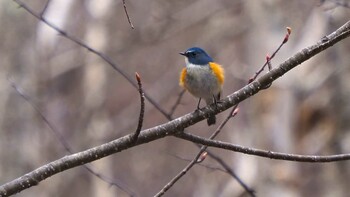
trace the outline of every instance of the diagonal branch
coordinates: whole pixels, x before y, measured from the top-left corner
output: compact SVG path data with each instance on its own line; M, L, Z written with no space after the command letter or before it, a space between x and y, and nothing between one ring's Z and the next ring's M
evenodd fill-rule
M125 14L126 14L127 19L129 24L132 29L134 29L134 26L132 22L131 23L131 19L128 13L126 5L126 1L125 3L126 0L122 0L123 5Z
M47 0L47 2L46 2L44 7L40 14L40 17L43 17L45 13L46 12L49 5L51 1L52 0Z
M205 157L203 154L206 150L208 146L202 146L200 149L200 150L190 163L179 173L161 189L155 196L155 197L159 197L164 195L166 191L167 191L182 177L191 169L194 165L203 161ZM213 139L219 134L222 129L230 119L236 115L238 111L236 111L237 107L237 104L231 111L224 121L219 125L219 126L209 138L209 139ZM201 158L202 156L204 157L202 158Z
M65 38L69 40L86 49L92 53L96 55L108 64L121 75L135 88L138 89L138 85L130 78L126 72L125 72L115 63L106 55L99 51L91 47L87 44L77 38L74 37L47 20L42 16L38 14L33 10L19 0L12 0L15 2L21 7L24 9L36 18L44 23L56 31ZM166 117L169 119L171 118L167 112L159 106L159 105L156 101L152 99L150 95L146 93L144 93L146 99L160 112Z
M33 171L28 173L5 184L0 187L0 196L6 196L14 194L36 185L47 178L65 170L88 163L135 146L153 141L167 136L174 135L181 136L181 132L186 128L197 123L205 119L210 115L217 114L230 108L248 98L256 94L263 89L260 88L271 83L295 67L319 53L346 38L350 36L350 21L331 34L323 38L317 43L302 50L266 74L232 94L223 99L220 104L207 106L200 111L190 113L161 125L148 129L142 131L137 140L134 144L132 140L133 133L120 138L84 151L69 155L40 167ZM350 154L346 154L329 156L309 156L279 153L244 147L227 143L219 144L216 141L204 139L200 138L191 138L197 143L202 143L209 146L216 146L220 148L226 148L233 151L270 158L285 160L311 162L331 162L345 160L350 160ZM188 137L189 134L182 134L183 138Z
M287 27L287 33L286 33L284 38L282 42L272 54L272 56L267 55L266 57L266 61L260 69L255 73L253 77L251 77L248 81L248 83L250 83L256 79L265 68L267 65L269 69L269 72L272 69L271 62L270 62L280 50L284 44L285 45L287 43L291 34L291 28L289 27ZM270 86L265 87L267 88Z
M306 155L292 154L276 152L258 149L246 147L225 142L203 138L199 136L187 133L176 133L175 136L182 139L212 147L239 152L251 155L253 155L272 159L281 160L293 161L304 162L321 163L328 162L332 162L339 161L350 160L350 153L348 154L329 155L325 156L313 155Z
M170 117L172 117L176 109L180 104L181 100L183 96L186 91L184 88L179 94L176 101L171 108L170 112L169 113Z
M207 150L208 155L214 159L225 169L227 173L231 175L244 189L251 197L256 197L255 192L255 191L246 184L243 181L231 168L231 167L226 164L222 159L213 153L211 151Z
M58 140L62 144L64 148L68 153L73 154L73 150L64 137L61 133L57 131L51 123L46 117L36 104L31 100L29 96L22 91L15 83L15 82L11 80L9 76L8 77L7 81L8 80L10 84L19 95L31 106L40 117L53 133ZM83 165L83 167L89 172L93 175L99 178L109 184L118 187L130 196L135 196L134 192L129 189L129 186L122 182L121 180L114 178L113 179L101 174L96 170L87 164Z

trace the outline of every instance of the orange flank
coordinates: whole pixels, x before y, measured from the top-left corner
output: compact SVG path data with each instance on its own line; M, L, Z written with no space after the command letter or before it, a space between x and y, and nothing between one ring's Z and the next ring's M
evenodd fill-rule
M186 68L183 68L181 72L179 84L181 84L179 85L185 88L185 81L186 75L187 73Z
M222 67L220 67L222 66L213 62L209 62L209 65L212 70L214 74L217 78L219 82L219 83L221 86L224 82L224 71Z

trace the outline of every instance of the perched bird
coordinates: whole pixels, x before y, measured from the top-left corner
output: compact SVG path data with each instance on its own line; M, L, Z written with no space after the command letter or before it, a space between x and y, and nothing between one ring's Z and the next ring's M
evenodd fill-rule
M190 92L195 97L200 98L197 106L197 110L200 109L200 102L202 98L206 101L207 105L209 105L213 103L217 103L218 100L220 100L220 94L221 94L224 81L224 71L222 67L218 64L214 62L212 58L202 49L197 47L193 47L188 49L184 52L179 53L185 57L186 67L182 69L180 77L180 85ZM213 116L208 117L207 122L209 126L216 123L216 118L213 114Z

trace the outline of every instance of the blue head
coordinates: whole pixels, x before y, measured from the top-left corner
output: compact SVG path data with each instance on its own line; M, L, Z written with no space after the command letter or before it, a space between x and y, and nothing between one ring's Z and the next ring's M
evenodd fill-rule
M187 49L185 52L181 52L180 54L186 57L187 57L189 63L199 65L206 65L210 62L213 62L213 60L203 49L196 47L195 47Z

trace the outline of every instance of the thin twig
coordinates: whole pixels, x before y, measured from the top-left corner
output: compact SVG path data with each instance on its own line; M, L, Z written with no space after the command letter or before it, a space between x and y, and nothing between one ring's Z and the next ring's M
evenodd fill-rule
M187 140L192 142L201 144L222 149L233 151L266 158L289 161L303 162L318 163L322 163L340 161L350 160L350 154L346 154L328 155L324 156L316 155L304 155L284 153L258 149L246 147L221 141L208 139L195 135L188 133L176 133L176 137Z
M60 132L57 131L51 123L46 117L36 104L31 100L29 96L22 91L15 83L15 82L11 80L9 76L7 76L7 80L8 80L10 84L16 92L18 94L31 106L45 123L47 125L59 142L61 142L63 146L68 153L73 154L73 151L71 147ZM105 182L113 186L115 186L119 188L130 196L136 196L134 192L129 189L129 186L117 179L112 179L105 176L101 174L86 164L84 164L83 167L92 174L100 179Z
M255 192L255 191L246 184L243 181L224 161L219 157L212 153L211 151L207 150L208 155L214 159L223 167L224 167L225 171L233 177L245 190L251 197L256 197Z
M134 27L129 16L126 5L126 0L122 0L124 9L128 22L130 25L133 30L134 28Z
M106 55L102 53L91 47L82 41L76 38L64 31L60 29L60 28L48 21L43 17L39 15L33 10L19 0L12 0L15 2L21 7L36 18L44 23L56 31L65 38L69 40L86 49L99 57L112 67L115 70L125 78L134 88L138 89L138 85L131 79L126 72L125 72ZM167 118L171 118L167 112L160 107L156 101L151 98L152 97L145 92L144 91L145 98L160 112Z
M176 101L173 106L172 106L170 111L169 114L171 116L173 115L176 109L179 105L183 96L186 91L187 90L183 89L178 96Z
M136 72L135 74L139 88L140 100L140 111L138 125L136 130L132 138L133 141L136 142L139 135L141 131L144 118L145 105L144 98L144 93L142 87L141 79L140 75Z
M215 160L227 170L223 172L227 172L229 174L238 181L239 184L252 196L254 196L254 191L247 186L234 172L233 170L229 168L227 164L220 158L214 154L212 153L208 155L213 158ZM182 98L185 92L185 90L182 90L178 96L176 101L171 109L171 111L169 114L172 116L178 105L179 105ZM199 151L201 152L197 153L197 157L199 154L200 156L197 160L196 164L201 165L201 161L205 158L202 157L204 152ZM234 107L238 107L237 105ZM204 165L203 165L203 166L208 167ZM189 163L188 166L190 165ZM221 170L223 169L218 169ZM189 161L191 161L190 159ZM231 114L230 115L231 117Z
M254 75L254 76L249 79L248 83L250 83L254 81L260 74L265 68L267 66L269 66L269 70L271 70L271 62L270 62L275 56L284 44L288 42L290 34L291 34L291 28L289 27L285 28L287 29L287 33L286 33L284 38L282 42L277 49L273 52L272 56L268 56L267 54L266 62L263 65Z
M155 197L159 197L162 196L182 177L197 163L202 162L205 158L204 154L202 154L206 151L207 147L208 146L202 146L200 150L191 162L179 173L161 189L155 196ZM221 130L226 124L229 120L230 119L236 115L238 111L237 109L237 105L235 106L234 106L230 113L226 118L219 126L209 138L209 139L213 139L219 134Z
M23 92L20 88L18 88L14 81L8 76L7 75L7 79L10 84L16 92L18 94L31 106L45 123L49 128L57 139L61 142L66 151L70 153L74 153L73 152L70 146L65 139L63 135L61 135L61 133L57 131L56 130L54 127L46 117L41 111L38 106L33 103L28 95Z
M214 171L215 170L227 173L228 175L228 172L224 169L216 166L203 164L202 162L198 163L197 161L197 165ZM194 159L190 159L177 155L167 152L166 154L167 154L171 156L184 161L190 162Z
M43 9L40 14L40 17L43 17L51 1L52 0L47 0L45 5Z
M230 175L235 179L236 179L241 186L253 197L255 196L255 191L245 184L241 178L231 169L229 165L228 165L219 157L215 155L215 154L208 150L206 150L206 151L210 157L211 157L219 163L224 169L215 166L203 164L204 163L197 163L198 166L201 166L210 170L217 170L225 173ZM194 159L189 159L176 155L169 153L166 154L170 154L169 155L182 160L190 162Z
M103 181L107 183L111 186L115 186L122 190L123 191L129 196L131 197L135 197L138 196L135 192L130 189L130 187L120 180L115 178L111 178L104 175L98 172L90 166L88 164L84 164L83 167L88 171Z

